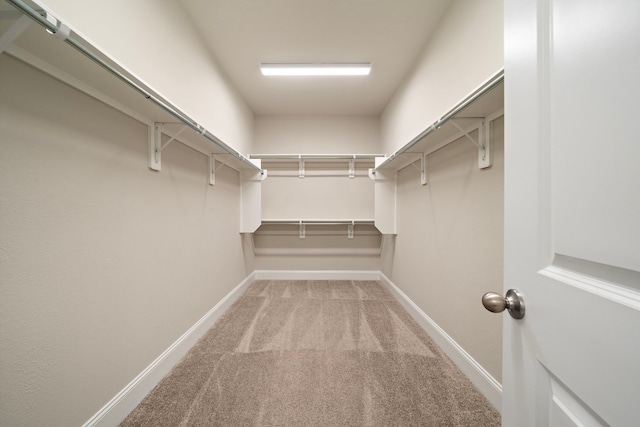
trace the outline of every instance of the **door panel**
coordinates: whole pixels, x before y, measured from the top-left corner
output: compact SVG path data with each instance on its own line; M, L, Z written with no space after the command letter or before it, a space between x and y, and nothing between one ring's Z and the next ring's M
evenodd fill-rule
M507 426L566 425L640 425L637 401L640 391L640 189L640 141L634 120L640 89L640 3L629 0L535 0L505 3L505 288L516 288L522 293L526 307L525 319L504 321L503 423Z
M553 427L573 427L577 426L592 427L600 426L604 424L603 420L597 418L587 406L555 379L551 377L550 381L551 387L551 395L548 426Z
M555 251L560 254L629 269L640 270L640 222L637 215L640 210L640 182L637 177L640 134L635 123L638 119L637 96L640 91L640 82L637 62L640 55L638 28L640 24L640 2L565 0L553 2L547 10L551 12L550 21L552 47L542 52L548 56L549 90L550 136L552 142L553 222Z

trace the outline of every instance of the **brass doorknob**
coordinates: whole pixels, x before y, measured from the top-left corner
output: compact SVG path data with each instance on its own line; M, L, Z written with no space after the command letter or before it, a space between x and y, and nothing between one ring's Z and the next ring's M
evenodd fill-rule
M524 302L521 295L514 289L509 289L504 298L499 294L493 292L489 292L483 295L482 300L483 305L487 310L495 313L499 313L507 309L511 316L516 319L523 319L525 312Z

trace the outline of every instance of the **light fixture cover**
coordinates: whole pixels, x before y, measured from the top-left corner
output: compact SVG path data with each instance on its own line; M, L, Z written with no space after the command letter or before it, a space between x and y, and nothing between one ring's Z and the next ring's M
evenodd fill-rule
M364 76L369 75L371 68L371 63L345 64L347 63L331 64L324 63L316 64L285 64L261 63L261 73L265 76Z

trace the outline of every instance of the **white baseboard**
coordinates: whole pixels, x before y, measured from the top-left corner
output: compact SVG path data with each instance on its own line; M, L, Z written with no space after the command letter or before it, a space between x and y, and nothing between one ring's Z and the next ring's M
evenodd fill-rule
M254 280L379 280L388 288L401 304L434 341L483 394L496 409L500 410L502 397L502 386L474 359L410 299L389 279L380 271L313 271L257 270L248 276L146 368L91 418L82 427L91 427L116 426L134 409L153 388L194 345L197 341L230 306L239 298Z
M472 357L451 337L441 328L426 314L383 273L379 273L379 279L392 293L405 309L427 333L434 341L456 365L471 381L498 411L501 411L502 393L502 385Z
M125 418L196 343L214 323L244 292L249 285L255 280L255 274L251 273L246 278L221 300L166 350L91 418L82 427L105 426L116 426Z
M380 271L366 271L346 270L342 271L336 270L319 270L315 271L287 270L254 270L255 280L376 280L380 280Z

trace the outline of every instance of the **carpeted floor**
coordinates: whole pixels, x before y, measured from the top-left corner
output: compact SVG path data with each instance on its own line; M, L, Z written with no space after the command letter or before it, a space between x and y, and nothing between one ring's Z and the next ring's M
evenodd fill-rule
M499 426L500 416L382 285L371 281L256 281L238 301L226 312L185 357L123 421L122 426Z

